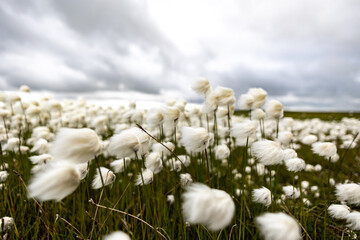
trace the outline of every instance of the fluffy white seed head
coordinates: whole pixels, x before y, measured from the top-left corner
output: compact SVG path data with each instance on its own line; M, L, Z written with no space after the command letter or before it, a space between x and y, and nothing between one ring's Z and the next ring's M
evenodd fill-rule
M148 113L147 114L146 118L146 122L150 128L158 127L163 122L164 118L163 110L159 108L153 108L155 109L150 109Z
M251 108L253 109L257 108L261 108L264 104L266 99L267 93L264 89L260 88L250 88L247 93L248 94L252 96L254 100L253 101Z
M337 219L346 219L346 218L350 212L350 207L346 206L348 205L340 204L331 204L328 208L329 215L334 218Z
M95 189L100 189L100 188L104 186L102 185L107 186L111 184L115 181L116 177L116 175L109 169L104 167L100 167L100 172L98 168L96 169L96 173L92 183L92 188Z
M135 185L141 185L141 186L145 184L146 185L147 185L153 182L154 174L150 169L146 169L142 170L142 177L140 173L139 173L135 182Z
M284 157L284 161L289 160L287 159L297 158L297 154L295 150L288 148L290 149L284 149L283 152Z
M251 147L251 151L253 156L257 159L264 165L274 165L279 164L282 162L284 155L279 143L273 141L267 140L263 140L255 142L254 142Z
M232 105L235 103L235 99L234 92L231 88L228 88L219 86L215 88L215 89L213 92L215 96L216 101L216 105L221 106L225 106Z
M13 226L14 222L13 218L11 217L4 217L0 218L0 232L4 231L5 232L7 231Z
M217 160L220 160L228 158L230 154L230 151L227 145L223 144L221 145L217 145L215 148L215 156Z
M152 150L153 152L157 152L161 155L165 157L171 155L171 152L167 149L168 147L171 151L174 151L175 147L175 146L173 143L169 142L164 142L166 143L162 143L167 147L166 149L162 144L158 143L153 144L152 146Z
M108 147L108 152L112 155L116 156L117 158L132 157L136 156L135 153L139 157L147 153L149 149L151 144L150 137L140 129L136 127L130 129L122 131L122 132L111 137L109 146Z
M131 239L128 234L124 233L126 232L118 231L114 231L116 232L113 232L107 235L102 238L104 240L131 240Z
M292 217L284 213L278 212L280 213L266 213L262 215L255 218L255 222L265 240L301 240L301 230L299 225L296 220Z
M146 158L145 162L145 166L146 168L151 170L154 174L157 174L163 169L163 165L160 153L156 152L151 152Z
M282 131L284 132L279 132L277 140L279 142L282 144L287 145L291 142L293 138L293 134L291 132L287 131Z
M185 192L182 196L183 201L182 208L182 213L186 222L188 222L191 224L202 224L207 228L212 231L216 231L224 228L230 224L233 218L235 211L235 205L230 195L222 190L212 189L207 186L203 184L197 183L193 183L186 188Z
M175 200L175 199L174 195L167 195L167 202L169 202L169 204L173 204Z
M258 123L254 121L248 120L242 121L244 122L234 124L230 130L231 136L237 139L245 139L256 132L257 127Z
M294 187L294 186L289 185L287 186L283 186L282 189L286 197L289 198L296 199L300 197L300 191L299 189Z
M80 176L80 180L86 179L84 178L87 176L89 168L88 170L88 163L83 163L81 164L76 164L76 168Z
M129 158L123 158L125 159L114 160L114 161L110 163L110 167L112 168L115 173L119 173L124 172L127 167L128 167L131 162L131 159Z
M318 140L317 136L313 135L308 135L304 137L301 139L301 142L306 145L311 145L317 141Z
M102 150L102 145L100 140L97 134L93 130L86 128L79 129L65 128L61 128L57 133L54 141L51 145L50 150L50 154L56 159L66 159L66 161L70 161L76 163L84 163L90 161L97 154Z
M6 180L9 175L10 174L6 171L0 171L0 182L2 182L6 181Z
M354 211L350 213L346 216L347 227L355 231L359 231L360 229L360 212L356 211Z
M279 119L283 117L283 106L279 101L275 100L272 100L268 102L265 109L266 114L269 119Z
M254 102L254 97L252 95L248 94L242 94L240 97L239 102L238 100L238 104L240 108L240 109L247 110L251 110Z
M40 154L42 155L38 155L29 157L30 161L34 164L45 164L53 159L51 155L49 154Z
M197 93L200 95L206 95L211 91L211 87L209 82L208 79L204 78L198 78L196 82L192 85L192 89Z
M264 119L266 115L264 111L262 109L258 108L251 111L251 119L254 120L260 120Z
M264 187L261 188L253 190L252 195L252 200L255 202L265 205L267 207L271 205L271 192L268 188Z
M338 184L336 187L336 195L338 200L342 202L346 202L353 205L360 206L360 185L355 183L350 183L348 184Z
M28 197L43 201L53 200L60 201L64 198L69 195L76 190L80 183L80 175L77 170L76 165L66 161L58 161L55 163L53 163L43 171L39 172L33 176L28 187Z
M180 174L180 183L182 187L185 187L193 182L191 175L188 173L184 173L186 174Z
M188 153L194 152L195 153L204 151L209 145L210 136L206 129L205 128L197 127L183 127L182 130L181 144L183 145Z
M312 145L312 151L316 154L326 157L330 157L336 154L337 150L336 145L332 143L328 142L317 142Z
M287 168L288 171L294 172L298 172L304 170L306 165L304 160L299 158L293 158L291 159L285 160L285 164Z

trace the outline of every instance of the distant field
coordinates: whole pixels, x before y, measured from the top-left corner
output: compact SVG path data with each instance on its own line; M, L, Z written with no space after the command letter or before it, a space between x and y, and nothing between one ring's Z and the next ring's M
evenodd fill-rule
M284 117L291 117L297 119L301 119L318 118L322 120L328 121L335 120L340 120L345 117L350 118L360 118L360 112L301 112L285 111L284 113ZM246 115L249 113L246 111L237 111L236 110L235 115Z

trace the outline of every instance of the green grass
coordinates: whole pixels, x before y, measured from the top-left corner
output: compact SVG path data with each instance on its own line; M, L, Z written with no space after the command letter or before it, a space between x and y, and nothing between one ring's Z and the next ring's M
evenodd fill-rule
M200 225L186 225L181 213L181 195L183 191L179 183L179 174L187 172L187 168L179 172L172 172L166 169L156 175L152 184L140 187L133 184L138 173L138 167L133 160L125 173L119 173L112 187L105 187L102 198L100 199L101 190L91 190L91 182L95 172L96 165L93 161L87 178L82 181L78 189L60 202L52 201L41 203L41 207L32 199L28 199L25 186L31 178L30 170L32 165L28 159L31 154L16 154L12 152L7 152L1 156L1 163L8 163L9 176L0 195L0 216L10 216L14 218L14 226L9 233L9 239L87 239L93 229L92 239L98 239L112 231L121 230L127 233L134 239L163 239L162 235L169 239L260 239L260 234L254 223L255 217L267 211L274 212L282 211L298 219L306 231L302 231L303 239L351 239L345 232L346 227L344 221L336 221L328 217L325 224L324 220L327 206L325 195L330 188L330 202L336 202L334 194L334 186L327 186L327 178L329 163L324 159L313 154L308 146L303 146L297 152L299 157L311 164L319 164L323 165L323 171L316 173L301 172L301 179L309 181L311 186L316 184L320 188L320 198L315 198L313 194L306 196L313 204L309 207L304 207L300 199L292 200L287 200L279 204L274 203L268 208L251 201L251 195L252 189L270 185L263 176L258 176L254 170L251 174L251 183L243 179L235 180L231 170L236 169L242 173L241 167L246 157L244 146L233 149L229 158L231 169L221 165L214 155L214 151L210 149L210 159L216 171L209 173L205 170L205 166L197 161L202 155L192 156L192 162L188 170L194 181L206 183L210 187L224 190L234 197L234 201L236 205L236 213L231 225L219 232L210 232ZM360 166L356 158L359 153L359 147L348 151L341 167L335 162L332 167L332 175L339 184L347 179L358 183ZM287 171L283 165L270 168L277 171L272 188L275 200L279 198L282 192L281 187L293 183L293 174ZM300 113L286 112L284 117L302 118L317 117L323 119L328 119L329 113ZM108 167L113 158L100 155L98 159L100 166ZM114 208L136 216L152 226L152 228L132 216L106 209ZM240 196L236 196L236 189L241 189L245 183L247 194ZM94 220L96 206L89 201L90 199L107 208L100 208ZM175 202L171 205L165 200L168 194L174 194ZM349 114L341 113L332 113L332 119L338 119ZM175 154L184 154L185 150L179 147L175 149ZM341 149L337 151L341 157L345 154L345 150ZM28 137L30 133L24 133L24 139ZM299 185L299 179L294 185ZM326 228L326 238L323 237ZM358 117L359 113L353 115ZM111 136L111 132L106 135Z

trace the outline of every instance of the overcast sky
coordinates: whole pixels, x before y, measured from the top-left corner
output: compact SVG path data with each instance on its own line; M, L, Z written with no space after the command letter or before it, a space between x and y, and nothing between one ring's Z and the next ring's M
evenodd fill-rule
M281 100L288 109L306 109L360 110L360 1L356 0L271 0L180 0L176 1L166 0L60 0L10 0L0 2L0 90L16 89L25 83L34 90L46 90L66 92L84 92L117 90L142 92L148 96L165 95L185 98L190 101L201 100L189 87L198 76L208 77L213 87L220 85L233 88L237 97L247 91L249 87L263 87L270 97Z

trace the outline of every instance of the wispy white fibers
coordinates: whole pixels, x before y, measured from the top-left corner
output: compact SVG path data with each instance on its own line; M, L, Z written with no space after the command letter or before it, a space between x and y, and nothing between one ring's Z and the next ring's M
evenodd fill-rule
M1 218L0 219L0 232L4 231L5 232L9 230L13 225L14 221L12 217L3 217ZM5 237L4 239L6 239Z
M131 239L128 234L124 233L126 232L118 231L114 231L116 232L113 232L107 235L102 238L104 240L131 240Z
M116 177L114 173L111 170L104 167L100 167L100 172L98 168L96 169L96 173L92 183L92 188L95 189L100 189L103 185L102 181L104 182L104 186L107 186L111 184L115 181ZM101 172L101 176L100 174Z
M252 95L248 94L242 94L240 97L240 98L238 102L239 108L245 110L251 110L252 108L252 106L254 102L254 97Z
M122 132L111 137L109 146L108 147L108 152L112 155L116 156L117 158L132 157L136 156L140 157L146 153L147 153L151 145L150 137L140 129L136 127L130 129L122 131Z
M185 174L180 174L180 183L182 187L185 187L193 182L191 175L188 173L183 173Z
M151 170L154 174L158 174L163 168L163 164L162 162L160 153L156 152L152 152L146 157L145 162L145 166L146 168Z
M264 119L266 114L265 113L262 109L258 108L259 109L253 109L251 112L251 119L254 120L260 120Z
M191 224L202 224L207 228L212 231L216 231L224 228L230 224L233 218L235 211L235 205L230 195L222 190L212 189L205 185L200 183L194 183L185 188L185 192L182 196L183 201L182 208L182 212L185 220Z
M30 161L34 164L44 164L52 160L52 156L49 154L40 154L42 155L38 155L29 157Z
M221 106L225 106L232 105L235 103L235 99L234 92L231 88L229 88L218 86L218 88L217 86L213 92L213 93L215 96L216 101L216 105Z
M279 101L275 100L271 100L266 104L265 113L266 111L266 116L270 119L279 119L283 117L283 106Z
M147 185L153 182L154 174L150 169L144 169L141 174L139 173L136 180L135 181L135 185Z
M194 153L203 151L209 146L210 136L206 129L201 127L183 127L182 130L181 143L185 148L188 153L194 152Z
M227 145L223 144L221 145L217 145L215 148L215 156L217 160L220 160L228 158L230 154L230 151Z
M360 184L350 183L348 184L338 184L336 187L336 195L338 200L342 202L342 201L346 201L349 204L360 206Z
M36 174L31 178L30 183L28 187L28 197L43 201L53 200L60 201L64 198L69 195L76 190L80 183L80 175L77 169L75 164L70 163L66 161L60 161L51 164L45 171L41 171Z
M252 193L252 198L254 202L262 204L266 206L267 207L271 205L271 192L268 188L264 187L261 188L252 190L254 191Z
M257 159L264 165L274 165L279 164L282 162L284 155L279 143L273 141L267 140L263 140L255 142L254 142L251 147L251 151L253 156Z
M250 88L247 93L253 97L253 102L251 106L251 109L260 108L264 105L266 99L267 93L264 89L260 88Z
M4 145L3 146L2 150L5 151L17 151L19 147L20 142L19 139L20 138L15 138L13 137L8 139L6 144Z
M230 132L232 137L236 138L237 139L245 139L256 132L257 127L258 123L256 121L244 120L243 122L239 123L235 123L232 127Z
M2 182L6 181L7 178L9 174L7 171L0 171L0 182Z
M265 240L297 240L301 239L301 230L299 225L296 220L292 217L284 213L278 212L280 213L266 213L262 215L255 218L255 222Z
M164 142L166 143L162 143L168 148L165 148L162 144L158 143L154 143L152 146L152 148L153 152L157 152L161 154L161 155L165 157L170 155L172 153L167 149L171 149L169 150L174 151L175 147L175 145L173 143L169 142Z
M346 219L346 218L350 212L350 207L346 206L348 205L340 204L331 204L328 208L329 215L334 218L337 219Z
M287 131L281 131L283 132L279 132L277 140L279 142L282 144L287 145L291 142L293 138L293 134L291 132Z
M306 165L304 160L299 158L293 158L291 159L285 160L285 164L287 168L288 171L294 172L298 172L304 170Z
M54 142L52 142L50 149L50 154L56 159L66 159L66 161L70 161L76 163L84 163L90 161L97 154L102 150L102 145L100 140L96 132L90 129L86 128L79 129L65 128L61 128L56 134Z
M80 176L80 180L86 179L84 178L87 176L89 168L88 170L88 163L83 163L81 164L76 164L76 167L78 171Z
M146 122L150 128L159 127L162 123L164 119L163 110L160 108L153 108L148 111L146 118Z
M290 149L284 149L283 152L284 157L284 161L289 160L287 159L297 158L298 155L297 154L295 150L288 148Z
M39 154L44 154L48 153L50 145L49 144L47 140L40 138L42 139L40 139L36 141L34 146L33 147L30 151L31 152L37 152Z
M112 161L110 164L111 167L115 173L117 173L124 172L124 171L129 165L131 161L131 159L129 158L124 158L126 159L121 159Z
M287 185L289 186L283 186L282 189L284 193L287 198L296 199L300 197L300 190L291 185Z
M211 87L209 82L208 79L204 78L198 78L192 86L192 89L197 93L200 95L206 95L211 91Z
M346 222L349 224L346 226L355 231L359 231L360 229L360 212L356 211L354 211L350 213L346 216Z
M301 139L301 142L306 145L310 145L314 143L318 140L317 136L313 135L308 135L304 137Z
M331 157L336 154L337 150L336 145L332 143L328 142L317 142L312 145L312 151L316 154L320 155L321 156L327 157Z

